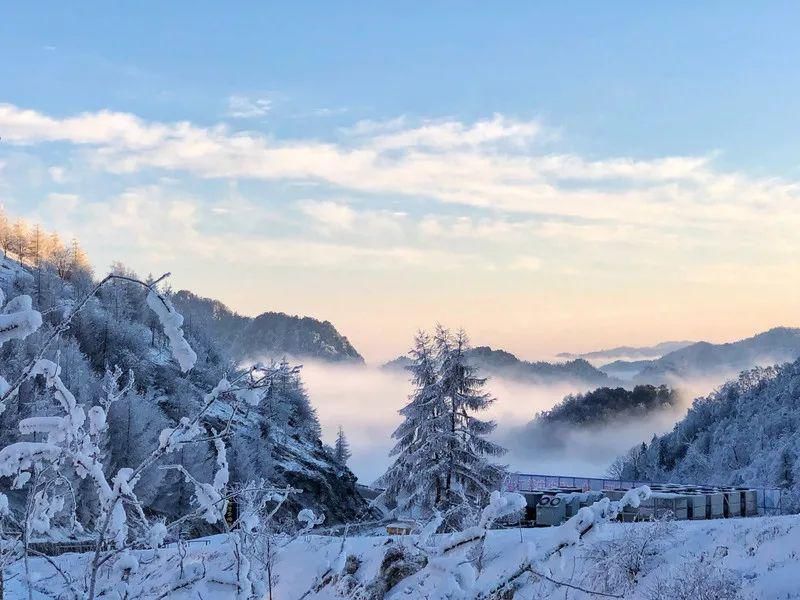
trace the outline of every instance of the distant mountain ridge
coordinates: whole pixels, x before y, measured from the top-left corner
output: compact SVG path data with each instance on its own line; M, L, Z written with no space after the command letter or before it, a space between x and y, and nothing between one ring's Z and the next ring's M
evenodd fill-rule
M777 327L748 338L729 343L717 344L706 342L698 342L671 352L657 359L649 361L616 361L599 367L600 370L610 375L624 378L623 373L634 374L629 378L639 382L664 383L675 379L701 376L735 374L754 367L771 365L795 361L800 355L800 328Z
M198 296L186 290L181 290L174 295L174 304L187 320L200 319L206 322L217 339L234 352L234 358L241 360L259 360L267 358L281 359L285 356L295 358L309 358L331 362L345 362L363 364L364 359L347 338L339 333L332 323L309 317L300 317L278 312L265 312L254 318L240 315L230 309L220 301Z
M680 349L695 343L691 341L666 341L650 346L642 346L638 347L630 346L621 346L613 348L583 353L570 353L564 352L557 355L558 358L570 359L582 358L588 360L595 360L619 358L632 359L656 359L666 354Z
M600 386L616 385L619 381L594 367L588 361L581 359L556 363L541 361L532 362L523 360L511 353L501 349L494 349L488 346L477 346L467 352L469 362L480 369L482 374L493 376L500 376L532 383L553 383L566 381L589 385ZM382 368L393 369L401 369L410 364L410 359L404 355L384 364Z
M642 370L651 365L655 361L651 360L639 360L633 361L617 360L598 367L598 369L612 377L616 377L625 381L630 381L637 377Z

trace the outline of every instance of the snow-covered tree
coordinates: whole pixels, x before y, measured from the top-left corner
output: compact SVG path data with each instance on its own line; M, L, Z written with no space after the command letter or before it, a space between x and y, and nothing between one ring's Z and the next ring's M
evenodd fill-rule
M396 457L393 463L379 481L386 489L383 495L386 502L395 506L400 513L420 513L424 515L430 514L441 500L443 483L440 469L441 457L441 437L446 406L438 385L438 372L430 337L425 331L419 331L415 338L414 345L409 354L412 363L407 367L410 372L413 389L408 402L399 412L404 420L392 435L397 441L390 454Z
M398 441L391 452L397 458L380 481L386 488L382 499L401 513L428 515L436 511L447 513L444 526L458 526L464 523L499 485L504 473L502 466L490 462L491 457L502 455L505 449L485 438L495 429L492 421L482 420L475 415L488 408L494 399L483 390L486 380L477 376L476 368L467 363L468 340L463 330L454 335L439 325L432 340L424 331L418 334L410 355L413 390L408 404L399 412L405 419L392 436Z
M351 456L351 452L349 448L349 443L344 433L342 426L340 425L338 429L337 436L334 446L334 457L338 464L345 467L348 461Z
M444 496L441 503L443 509L462 511L470 507L480 506L490 493L499 486L505 471L500 465L489 462L489 458L502 455L506 450L485 438L497 427L492 420L482 420L475 415L489 407L495 401L484 389L486 379L478 377L476 368L468 363L465 353L470 347L465 331L461 330L454 335L438 325L435 340L440 367L439 392L445 398L447 411L444 438Z
M7 257L9 250L11 249L12 243L11 227L7 215L0 208L0 248L3 252L3 257Z

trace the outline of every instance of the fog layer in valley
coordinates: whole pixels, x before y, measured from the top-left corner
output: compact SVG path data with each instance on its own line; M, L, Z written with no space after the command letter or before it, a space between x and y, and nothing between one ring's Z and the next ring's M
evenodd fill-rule
M636 420L622 420L603 426L568 431L566 442L551 452L533 448L523 428L539 411L548 410L569 393L584 392L590 388L567 383L554 385L537 385L500 378L490 378L486 388L498 399L487 414L499 423L494 438L510 450L503 460L512 470L535 473L593 476L602 476L615 458L637 443L650 440L653 434L668 431L679 420L694 397L708 393L725 379L712 379L681 382L683 403L679 410L661 411ZM390 459L388 455L395 441L390 436L402 419L397 411L405 404L411 388L406 372L366 366L343 366L314 362L304 362L303 378L323 428L323 440L333 444L339 424L343 427L351 445L352 455L349 465L362 483L372 483L388 466Z

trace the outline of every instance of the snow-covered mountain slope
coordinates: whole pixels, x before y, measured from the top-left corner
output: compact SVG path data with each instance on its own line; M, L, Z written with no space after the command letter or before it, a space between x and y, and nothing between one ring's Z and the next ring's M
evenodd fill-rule
M186 290L175 293L174 302L179 311L188 319L202 320L222 344L228 347L236 359L243 360L261 360L287 357L299 359L309 358L330 362L341 362L364 363L363 358L345 336L341 335L329 321L322 321L309 317L300 317L277 312L266 312L254 318L239 315L217 300L200 297Z
M581 588L634 600L695 600L699 598L778 600L800 599L797 574L800 569L800 515L659 524L603 524L588 534L580 545L565 548L542 565L542 571L551 581L527 573L521 579L521 587L514 595L501 596L510 600L568 597L573 600L586 600L599 597L582 592ZM345 598L384 598L388 600L469 600L492 597L487 592L516 571L523 560L557 543L558 529L490 530L475 582L471 582L462 565L463 578L447 577L447 572L459 573L456 563L468 560L459 554L451 564L437 557L420 566L401 560L404 552L411 554L419 536L324 537L315 535L300 537L278 552L275 566L273 598L284 600L341 600ZM226 536L214 536L189 545L184 559L174 546L136 553L141 565L130 578L129 588L144 590L140 598L225 600L235 597L231 574L237 571L231 545ZM37 578L35 600L57 597L66 591L64 581L44 559L33 558L30 565ZM6 571L6 594L11 598L27 597L21 586L21 561ZM69 573L80 573L90 555L70 554L55 558L55 563ZM358 586L378 580L393 584L389 589L376 595L359 595ZM202 584L191 584L192 577L200 573L208 574ZM185 586L159 597L167 587L177 588L176 582ZM570 588L552 581L570 584Z
M7 257L0 255L0 283L4 286L12 287L16 284L20 284L26 281L32 280L32 275L26 270L16 261Z
M788 490L784 500L788 507L800 508L800 360L777 367L759 368L745 372L710 395L696 400L684 419L676 424L673 431L631 450L623 465L623 476L655 481L668 480L739 485L780 486Z

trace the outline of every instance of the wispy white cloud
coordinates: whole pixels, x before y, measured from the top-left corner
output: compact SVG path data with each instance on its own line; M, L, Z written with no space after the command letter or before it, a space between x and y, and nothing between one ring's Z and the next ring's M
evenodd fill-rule
M371 136L382 133L393 132L406 128L408 124L407 116L401 115L390 119L381 120L363 119L358 121L353 125L341 128L342 133L352 136Z
M356 212L351 208L345 204L340 203L328 200L323 201L311 200L304 200L299 203L299 208L301 212L326 228L341 229L350 230L356 222Z
M422 234L431 238L485 240L519 241L519 237L531 233L536 226L533 222L526 220L512 221L505 217L494 217L477 219L469 216L447 217L433 215L427 215L419 221L419 229Z
M516 146L522 146L543 135L544 128L537 121L518 121L509 119L500 115L495 115L490 119L468 124L452 120L425 123L413 128L395 130L378 136L371 140L371 144L380 150L422 148L445 150L483 146L489 144L506 143Z
M541 258L534 256L520 256L516 257L512 257L510 261L507 265L507 268L517 271L536 271L540 270L542 266L542 262Z
M241 95L233 95L228 98L228 104L226 116L239 119L247 119L263 117L272 109L272 100L269 98L258 98Z
M64 183L66 180L66 171L63 167L57 166L52 166L48 168L48 173L51 179L56 183Z
M119 194L89 200L74 194L50 193L30 217L68 236L78 236L102 267L114 258L128 257L134 268L165 270L173 263L189 260L237 268L294 266L325 269L392 270L452 271L466 268L488 271L540 269L543 261L530 255L484 255L478 246L441 244L425 245L416 244L412 235L406 235L417 226L407 223L407 214L387 211L360 210L332 201L305 201L298 203L298 217L293 224L299 228L290 235L269 235L269 228L248 232L240 227L242 214L261 215L256 202L237 199L235 211L221 205L207 205L196 197L159 185L130 187ZM313 229L301 227L310 217L313 224L329 227L331 233L342 232L352 234L350 239L314 235Z
M357 209L342 201L326 200L301 200L297 205L300 212L311 220L319 231L328 235L340 235L345 234L349 237L363 239L367 238L378 239L384 242L410 237L405 230L407 226L407 215L401 211L367 209L361 208Z
M800 225L800 188L797 182L771 178L756 178L716 169L710 156L670 156L647 160L624 157L589 159L578 155L548 152L534 142L548 134L538 121L517 121L500 115L470 123L448 120L411 125L406 117L386 122L360 122L340 144L306 139L278 140L257 134L234 131L226 126L202 127L186 122L165 123L146 121L132 114L101 111L60 118L6 104L0 106L0 129L8 143L26 145L57 141L83 147L95 167L121 174L153 169L203 178L236 178L321 184L373 197L404 196L439 204L454 204L505 215L491 223L437 224L449 233L465 232L477 236L505 235L519 217L510 217L515 213L560 220L561 231L574 227L588 238L602 239L640 227L679 228L691 222L692 227L711 230L752 229L757 224L773 226L773 220ZM343 229L354 222L347 207L314 204L305 206L309 216L321 222L325 219ZM423 224L423 232L432 233L438 225L432 221Z

